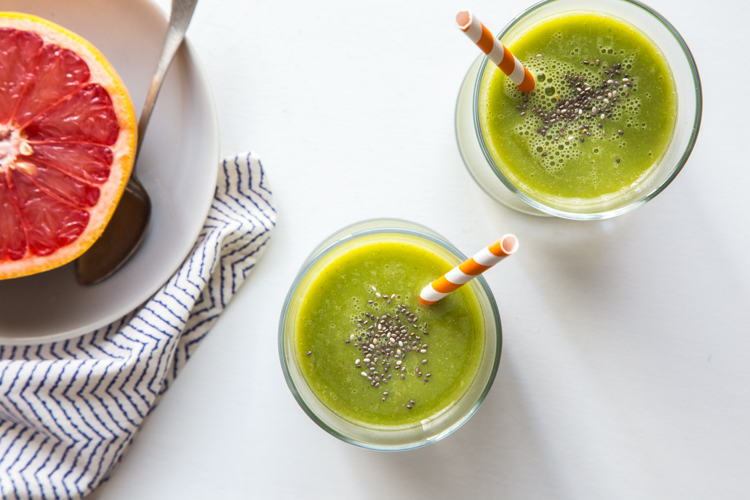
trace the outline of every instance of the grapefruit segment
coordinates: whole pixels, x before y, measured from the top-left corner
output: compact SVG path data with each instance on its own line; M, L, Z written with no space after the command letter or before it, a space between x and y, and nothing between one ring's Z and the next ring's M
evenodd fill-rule
M106 181L113 161L113 155L110 148L91 144L77 143L38 143L33 146L34 158L37 162L47 164L65 172L69 175L92 184L101 184Z
M31 253L38 256L45 256L54 253L57 249L72 244L81 234L89 221L89 215L87 211L70 205L42 190L21 169L15 169L11 174L11 183L15 200L18 207L26 234L27 244Z
M87 250L100 235L109 220L126 185L133 163L136 134L135 113L124 85L104 56L85 40L59 26L37 17L15 13L0 13L0 279L19 277L58 267L74 259Z
M16 261L22 258L26 253L27 249L25 233L20 216L10 196L6 178L0 176L0 261Z
M17 125L22 128L33 118L65 97L72 94L83 86L90 79L90 72L85 62L73 52L55 45L45 45L40 52L34 74L29 76L29 80L13 116Z
M36 187L39 190L54 198L67 203L76 208L86 208L95 206L100 196L100 192L97 187L68 175L61 171L47 165L29 160L35 175L28 175L29 179Z
M5 123L10 119L18 103L21 94L29 78L34 72L37 61L37 56L43 45L42 38L31 32L5 28L0 30L0 122Z
M55 104L28 124L24 129L28 141L67 141L111 145L115 143L119 134L119 128L113 106L108 94L100 85L92 84L78 90Z

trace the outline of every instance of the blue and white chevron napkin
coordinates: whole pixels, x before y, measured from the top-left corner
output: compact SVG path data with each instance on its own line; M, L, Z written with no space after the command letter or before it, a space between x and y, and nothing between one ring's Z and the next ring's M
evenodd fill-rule
M5 499L79 499L90 493L108 474L122 456L138 428L190 357L263 253L276 222L276 212L261 163L254 154L246 154L222 161L214 200L200 237L181 269L141 308L106 327L76 339L44 345L23 347L0 347L0 498Z

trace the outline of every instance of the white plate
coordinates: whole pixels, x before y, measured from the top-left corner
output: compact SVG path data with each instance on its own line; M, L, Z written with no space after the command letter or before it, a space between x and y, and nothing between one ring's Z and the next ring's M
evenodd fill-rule
M153 205L150 225L141 248L119 272L100 284L88 287L77 284L72 264L38 275L10 280L0 281L0 344L35 344L72 338L106 325L139 306L161 287L180 265L191 249L203 225L213 197L218 169L218 130L215 110L207 81L189 44L185 44L178 53L166 78L149 125L138 162L138 176L150 194ZM131 94L136 110L140 110L165 37L167 23L164 14L147 0L0 0L0 10L26 12L44 17L81 35L101 50L120 74Z

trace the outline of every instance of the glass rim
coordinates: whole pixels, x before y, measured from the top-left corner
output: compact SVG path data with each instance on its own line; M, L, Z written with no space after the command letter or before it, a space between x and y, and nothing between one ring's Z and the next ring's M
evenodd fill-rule
M480 289L486 294L496 331L496 346L493 358L493 365L485 386L474 404L463 416L442 432L425 440L401 445L377 445L356 440L349 437L332 428L317 415L308 405L297 389L296 384L289 372L285 356L284 333L290 303L302 280L319 261L329 253L344 244L364 236L383 233L397 233L420 237L439 245L463 261L468 257L446 240L428 233L429 229L413 222L394 219L368 219L343 228L353 227L372 222L404 222L410 225L418 226L419 230L387 225L354 232L335 241L309 256L292 283L281 310L278 335L278 350L283 374L290 391L301 408L318 426L331 435L343 441L359 447L379 451L402 451L419 448L441 440L454 432L471 418L484 401L496 378L502 351L502 327L496 301L490 287L482 275L478 276L473 280L479 283Z
M693 119L691 134L687 144L679 159L668 176L657 186L644 196L616 209L589 213L572 212L555 208L536 201L521 191L505 177L495 163L490 154L481 131L479 120L478 98L482 81L489 59L485 54L479 69L474 87L473 106L473 117L475 129L482 152L498 178L508 189L532 207L554 216L576 220L601 220L625 214L641 206L655 197L669 185L680 172L689 159L697 139L702 119L702 87L698 69L691 51L683 38L677 30L665 17L649 6L637 0L616 0L642 9L659 21L673 36L682 50L691 72L695 92L696 110ZM543 7L550 4L567 0L542 0L532 5L513 18L499 33L496 37L498 41L513 27L524 18Z

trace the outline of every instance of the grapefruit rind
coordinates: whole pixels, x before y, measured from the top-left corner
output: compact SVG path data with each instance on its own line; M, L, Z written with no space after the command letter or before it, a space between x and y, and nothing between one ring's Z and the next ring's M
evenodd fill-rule
M48 20L28 14L12 12L0 12L0 28L11 28L19 30L34 32L42 38L45 44L51 43L74 52L87 63L91 75L88 83L98 83L109 93L117 117L120 130L116 143L108 147L112 150L113 158L109 176L105 183L98 186L100 190L100 202L89 210L90 218L86 227L76 241L69 245L57 249L53 254L44 256L35 256L28 254L19 260L0 263L0 279L14 278L34 274L56 268L74 260L91 247L101 234L112 216L127 183L133 166L137 135L135 111L127 89L118 74L100 51L84 38Z

